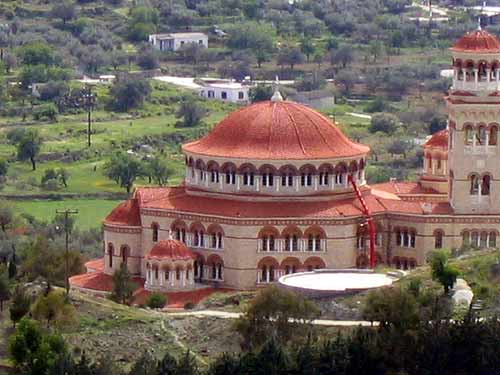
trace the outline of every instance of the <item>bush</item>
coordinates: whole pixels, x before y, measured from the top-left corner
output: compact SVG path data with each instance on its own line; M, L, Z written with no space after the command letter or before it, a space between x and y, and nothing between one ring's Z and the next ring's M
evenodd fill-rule
M42 105L38 107L33 111L33 115L34 119L38 121L40 120L47 119L52 121L56 121L57 119L57 111L56 107L52 104L48 104L46 105Z
M163 308L167 303L167 298L164 294L156 292L151 294L148 298L147 302L147 306L154 309L159 308Z
M195 304L194 303L190 301L190 302L185 303L184 308L184 309L189 310L191 310L195 308Z
M43 184L43 188L46 190L51 191L55 191L59 189L59 184L58 180L54 179L49 179Z

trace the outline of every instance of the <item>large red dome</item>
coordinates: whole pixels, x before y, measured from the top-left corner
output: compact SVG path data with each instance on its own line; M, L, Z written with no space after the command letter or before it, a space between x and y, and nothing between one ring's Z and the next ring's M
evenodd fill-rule
M496 36L486 31L482 30L475 30L464 35L451 49L452 51L461 52L492 53L500 53L500 42Z
M232 113L217 125L208 135L197 141L189 143L183 146L184 151L196 154L217 157L275 160L282 160L293 159L297 160L318 159L325 159L360 156L369 152L369 147L351 141L325 116L310 108L293 102L285 101L264 101L243 108Z

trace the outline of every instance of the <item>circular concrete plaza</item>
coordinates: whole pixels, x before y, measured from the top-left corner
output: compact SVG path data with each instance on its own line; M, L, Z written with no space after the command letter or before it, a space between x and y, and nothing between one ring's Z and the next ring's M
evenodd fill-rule
M283 276L279 279L279 284L286 288L313 295L327 295L344 294L363 291L369 289L377 288L391 285L398 277L394 274L376 273L370 270L356 270L352 269L338 270L323 270L325 269L308 272L291 274Z

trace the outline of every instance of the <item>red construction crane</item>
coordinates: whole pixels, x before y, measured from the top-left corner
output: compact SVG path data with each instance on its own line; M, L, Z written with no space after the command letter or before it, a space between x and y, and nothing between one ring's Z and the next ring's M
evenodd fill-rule
M370 268L374 268L376 264L375 246L376 232L375 224L373 218L369 209L357 185L356 184L355 180L351 174L348 175L348 180L352 185L357 197L361 204L366 221L368 226L369 232L370 249L370 253L369 260Z

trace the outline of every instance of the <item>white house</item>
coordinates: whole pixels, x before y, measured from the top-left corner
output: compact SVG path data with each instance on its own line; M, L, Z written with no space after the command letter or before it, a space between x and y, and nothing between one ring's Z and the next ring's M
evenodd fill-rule
M215 99L235 103L240 103L244 104L249 102L249 92L251 85L243 83L240 83L228 80L212 80L202 79L199 83L201 87L199 90L199 94L204 97L210 99Z
M206 34L197 32L193 32L189 33L179 33L157 34L153 34L149 35L149 42L157 49L161 51L176 51L189 43L194 43L202 46L208 49L208 37Z

